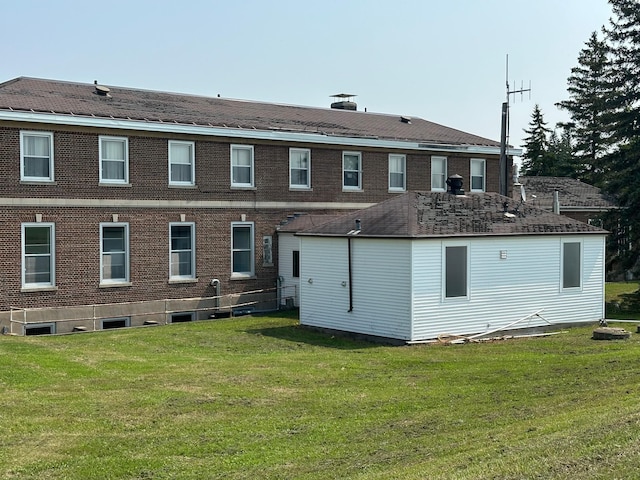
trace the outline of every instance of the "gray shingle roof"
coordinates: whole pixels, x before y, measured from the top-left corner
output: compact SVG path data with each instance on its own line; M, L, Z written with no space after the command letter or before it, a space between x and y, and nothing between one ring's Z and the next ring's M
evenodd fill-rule
M149 122L173 123L239 129L315 133L342 136L441 144L487 146L498 147L498 142L421 119L413 116L410 123L403 122L400 115L393 115L266 103L153 91L109 86L110 97L101 96L95 93L95 85L24 77L20 77L0 84L0 110L7 110L93 117L138 120Z
M602 193L600 189L576 179L565 177L529 176L519 177L519 182L525 186L528 200L537 206L544 209L552 209L554 192L558 190L559 196L559 201L562 209L607 209L614 208L616 205L612 198Z
M458 196L443 192L408 192L399 196L362 210L346 214L337 219L302 231L302 235L337 236L347 236L356 228L356 219L360 220L361 230L357 235L361 237L396 237L405 238L471 236L489 236L586 233L605 234L604 230L570 218L533 207L528 203L522 203L495 193L473 194Z

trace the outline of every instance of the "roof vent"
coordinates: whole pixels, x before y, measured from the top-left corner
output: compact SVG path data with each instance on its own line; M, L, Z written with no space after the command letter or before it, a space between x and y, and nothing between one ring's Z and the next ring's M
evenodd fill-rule
M400 120L402 123L411 124L411 117L407 116L402 116L401 115Z
M353 97L358 96L354 94L339 93L341 94L330 95L337 100L330 105L332 109L348 110L355 111L357 110L357 104L353 101Z
M446 183L450 188L448 192L454 195L464 195L465 193L462 187L463 183L463 179L459 174L455 174L446 179Z
M106 97L111 97L110 93L110 89L108 87L104 86L98 84L97 80L94 80L95 94Z

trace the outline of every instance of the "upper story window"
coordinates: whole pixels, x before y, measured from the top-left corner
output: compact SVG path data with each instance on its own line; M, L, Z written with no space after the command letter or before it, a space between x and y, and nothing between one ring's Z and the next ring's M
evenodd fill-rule
M289 165L290 175L290 188L295 189L307 189L311 188L311 151L307 149L290 148L289 153L290 160Z
M20 131L21 151L21 163L20 168L21 176L21 180L25 181L46 182L54 182L54 176L53 133L45 132L40 132Z
M231 145L231 187L254 187L254 150L253 146L241 145Z
M485 187L486 165L485 159L472 158L470 161L470 165L471 179L470 177L471 192L485 192Z
M128 139L124 137L113 137L99 136L99 143L100 171L100 183L113 183L124 184L128 183L129 170L128 145Z
M343 190L362 190L362 158L360 152L343 152Z
M390 154L389 157L389 191L405 191L406 187L406 155Z
M195 223L170 223L170 279L174 280L187 279L195 279Z
M178 141L169 141L169 185L179 185L190 186L195 185L195 147L194 142Z
M571 241L562 242L562 289L580 288L582 285L582 265L581 242Z
M33 288L50 287L55 284L55 258L54 223L23 223L22 228L22 284L23 288Z
M431 156L431 191L446 191L447 167L447 158L439 156Z
M254 275L254 232L253 234L254 224L251 222L235 222L231 224L232 234L232 277L250 277Z
M100 223L101 265L101 276L100 280L101 284L120 284L129 282L129 252L128 223Z

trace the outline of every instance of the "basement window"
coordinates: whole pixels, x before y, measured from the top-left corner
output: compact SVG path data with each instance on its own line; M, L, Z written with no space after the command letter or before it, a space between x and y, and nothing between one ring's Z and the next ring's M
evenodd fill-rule
M55 323L39 323L37 324L25 325L25 332L24 332L26 336L37 335L48 335L55 334Z
M113 318L103 319L101 322L101 329L111 329L129 327L130 325L130 317L121 317L117 318Z
M170 319L171 323L179 323L190 322L195 320L195 312L181 312L177 313L172 313Z

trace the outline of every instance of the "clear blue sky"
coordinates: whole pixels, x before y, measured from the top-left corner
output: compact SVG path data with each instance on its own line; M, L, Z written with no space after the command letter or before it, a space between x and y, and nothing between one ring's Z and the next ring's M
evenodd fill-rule
M331 93L354 93L360 110L416 116L496 140L500 138L500 107L506 96L505 57L509 54L509 76L513 87L532 84L532 93L511 103L510 143L519 148L534 105L538 102L550 127L567 117L553 105L566 97L566 80L590 34L608 22L612 10L605 0L267 0L106 0L0 0L2 59L0 63L0 81L27 76L120 86L310 106L329 107Z

